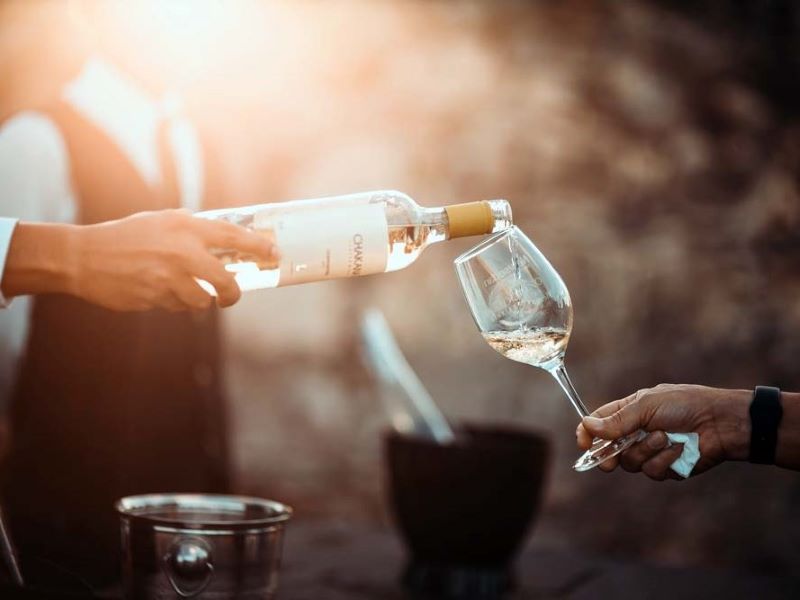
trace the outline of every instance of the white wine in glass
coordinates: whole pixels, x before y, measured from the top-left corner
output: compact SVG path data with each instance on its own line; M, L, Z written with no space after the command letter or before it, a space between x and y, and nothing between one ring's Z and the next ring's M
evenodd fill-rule
M590 415L571 382L564 365L564 357L572 330L573 314L569 293L562 279L530 239L515 226L494 235L456 259L455 268L472 315L486 342L499 353L509 359L544 369L556 379L578 413L581 417ZM573 466L577 471L586 471L611 458L642 438L643 433L639 431L616 440L595 439L593 445Z

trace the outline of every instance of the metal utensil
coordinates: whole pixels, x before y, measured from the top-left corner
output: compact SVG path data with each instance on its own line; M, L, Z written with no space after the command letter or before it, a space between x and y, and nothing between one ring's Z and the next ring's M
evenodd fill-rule
M0 507L0 552L14 584L19 587L24 587L24 580L19 565L16 549L7 527L2 507Z
M411 434L426 438L432 439L441 444L446 444L455 440L455 436L447 421L422 383L407 361L399 347L383 314L378 309L370 309L364 312L361 322L361 333L366 361L384 389L382 394L394 429L401 433Z

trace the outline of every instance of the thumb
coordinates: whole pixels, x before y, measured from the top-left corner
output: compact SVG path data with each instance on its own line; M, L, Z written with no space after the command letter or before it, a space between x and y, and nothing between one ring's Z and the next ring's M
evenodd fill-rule
M633 432L642 427L642 414L641 407L639 403L634 402L625 406L616 412L604 417L591 416L583 417L583 423L588 432L593 436L609 440L618 438Z

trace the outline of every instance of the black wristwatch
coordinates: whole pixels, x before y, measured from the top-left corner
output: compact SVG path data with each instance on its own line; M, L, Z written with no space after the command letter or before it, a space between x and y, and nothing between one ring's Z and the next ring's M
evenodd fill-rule
M753 463L764 464L774 464L777 444L778 432L783 413L780 388L756 385L749 411L751 423L751 433L749 461Z

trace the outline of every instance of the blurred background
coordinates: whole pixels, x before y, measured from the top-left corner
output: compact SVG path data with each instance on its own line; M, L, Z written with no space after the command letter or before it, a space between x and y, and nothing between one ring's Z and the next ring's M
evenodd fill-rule
M249 204L385 188L400 189L427 206L499 197L512 201L516 221L560 271L572 293L576 321L567 361L576 386L591 407L664 381L748 388L758 383L800 390L800 38L800 11L792 1L609 2L461 1L239 1L103 2L4 0L0 2L0 119L51 100L91 54L101 54L143 83L177 90L219 164L226 204ZM380 434L389 424L361 359L356 327L363 308L383 309L410 361L450 420L533 427L552 436L554 450L546 501L533 536L555 547L683 565L733 566L782 574L800 570L800 477L774 468L728 464L690 482L658 484L631 474L573 473L575 413L548 375L493 354L477 333L458 289L450 261L473 242L466 240L435 247L403 273L252 293L224 313L226 368L237 491L284 500L302 517L325 516L352 522L386 522Z

